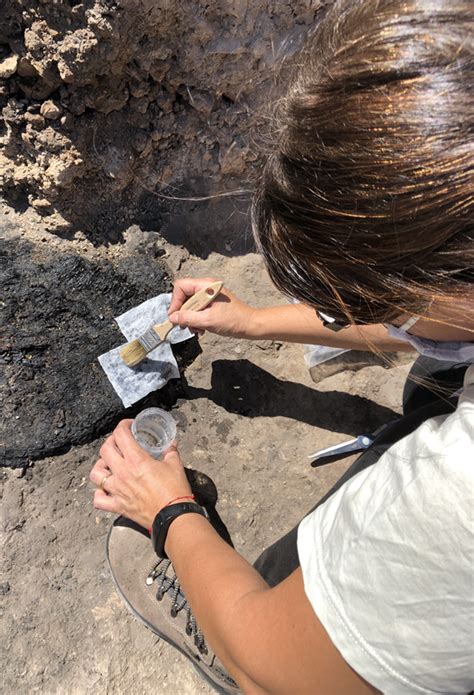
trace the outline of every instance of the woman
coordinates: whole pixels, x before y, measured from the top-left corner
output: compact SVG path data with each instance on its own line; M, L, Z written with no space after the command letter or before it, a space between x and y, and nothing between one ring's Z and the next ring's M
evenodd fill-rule
M108 555L115 582L126 603L140 619L183 652L221 692L276 693L466 693L474 688L472 641L472 510L474 433L474 351L472 192L472 143L468 139L472 94L472 5L456 0L340 0L327 10L297 61L299 67L282 107L274 151L267 158L253 206L253 225L257 242L275 285L302 303L255 311L227 292L202 313L179 311L183 301L205 282L191 279L176 282L170 314L172 322L233 337L268 338L383 351L413 346L422 354L404 397L404 417L389 426L299 525L274 545L251 567L215 530L195 501L176 447L171 447L161 462L154 461L133 441L129 421L122 421L103 446L90 477L97 486L95 507L122 514L109 535Z

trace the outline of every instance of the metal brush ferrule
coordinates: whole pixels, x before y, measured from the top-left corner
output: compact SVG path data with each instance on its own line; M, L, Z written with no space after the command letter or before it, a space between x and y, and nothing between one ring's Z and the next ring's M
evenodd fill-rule
M141 344L146 351L149 352L158 346L162 342L160 338L153 328L150 328L144 333L138 339Z

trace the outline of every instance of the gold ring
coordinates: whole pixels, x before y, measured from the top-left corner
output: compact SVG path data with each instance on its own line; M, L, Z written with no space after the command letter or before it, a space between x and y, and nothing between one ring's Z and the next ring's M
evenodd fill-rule
M99 485L99 488L107 494L108 494L106 489L105 488L105 483L108 478L111 477L112 474L110 473L108 474L106 474L102 479Z

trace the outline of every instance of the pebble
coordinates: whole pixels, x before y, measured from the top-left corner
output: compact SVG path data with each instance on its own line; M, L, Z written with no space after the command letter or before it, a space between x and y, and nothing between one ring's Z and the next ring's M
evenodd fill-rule
M0 595L4 596L9 593L11 588L9 582L7 581L3 581L5 582L0 583Z
M46 199L33 199L31 203L32 207L39 213L43 213L47 212L51 210L51 206L50 202Z
M51 100L46 100L48 101L43 102L40 108L40 112L42 116L47 119L52 120L56 120L62 115L62 111L61 107Z
M0 78L6 79L14 75L17 69L18 63L18 55L12 55L0 61Z
M74 126L74 116L69 112L67 112L61 117L60 122L65 128L70 129Z
M38 73L29 60L25 57L21 57L18 62L17 71L20 76L25 77L37 77Z
M39 114L35 113L32 113L27 111L24 115L24 119L28 122L35 126L41 127L45 124L45 120L43 116Z

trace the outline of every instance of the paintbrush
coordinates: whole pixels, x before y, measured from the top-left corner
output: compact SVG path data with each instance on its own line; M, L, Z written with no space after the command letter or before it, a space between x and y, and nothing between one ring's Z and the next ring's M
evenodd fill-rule
M144 333L138 338L133 340L122 347L119 351L120 356L125 364L130 367L135 366L145 359L148 353L158 346L161 342L165 340L168 334L175 326L172 322L168 320L160 324L153 325ZM208 285L196 293L191 297L182 305L181 310L199 311L205 308L217 297L223 286L223 282L218 281Z

